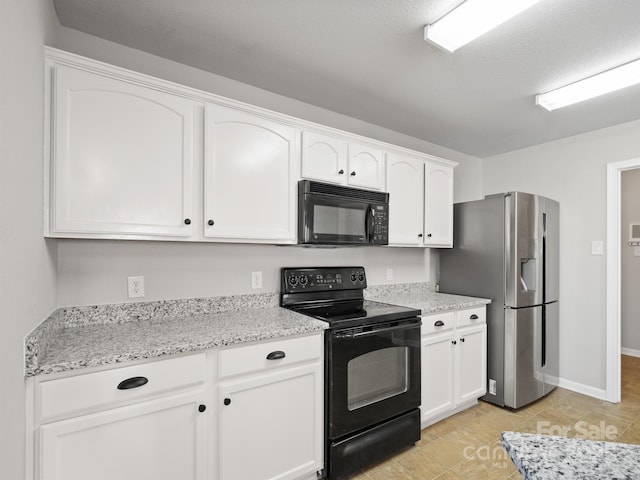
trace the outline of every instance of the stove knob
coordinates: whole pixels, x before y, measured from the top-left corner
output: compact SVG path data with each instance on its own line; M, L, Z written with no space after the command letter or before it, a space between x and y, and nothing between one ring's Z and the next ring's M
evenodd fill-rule
M355 273L351 273L351 277L350 275L351 281L355 283L357 278L356 279L356 275Z
M358 275L358 279L360 282L364 282L365 276L364 277L364 272L359 272Z
M297 277L293 275L289 277L289 284L292 286L296 286L298 283L298 277Z
M299 283L301 286L305 286L308 282L307 277L305 275L301 275L299 279Z

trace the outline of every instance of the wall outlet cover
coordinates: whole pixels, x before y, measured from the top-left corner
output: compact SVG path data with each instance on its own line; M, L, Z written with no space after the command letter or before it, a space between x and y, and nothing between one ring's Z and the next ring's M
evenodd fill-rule
M140 298L145 296L144 281L144 276L132 276L127 278L128 282L128 298Z
M251 272L251 288L254 289L258 289L262 288L262 272L260 271L254 271L256 272Z

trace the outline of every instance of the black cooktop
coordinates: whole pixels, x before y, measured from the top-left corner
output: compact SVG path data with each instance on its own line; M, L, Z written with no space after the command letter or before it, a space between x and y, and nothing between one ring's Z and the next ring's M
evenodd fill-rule
M422 313L417 309L367 300L363 299L363 291L366 286L366 275L363 267L318 267L314 268L282 268L281 306L329 323L331 329L352 327L400 320L418 316Z

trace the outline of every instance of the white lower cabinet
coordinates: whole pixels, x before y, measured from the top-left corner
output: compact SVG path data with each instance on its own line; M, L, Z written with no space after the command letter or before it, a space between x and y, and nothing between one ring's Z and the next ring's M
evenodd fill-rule
M176 479L193 480L206 479L205 415L198 410L204 391L195 391L186 394L168 397L47 424L40 428L41 465L40 478L50 480L145 480Z
M230 376L219 382L217 399L218 417L218 480L284 480L304 478L315 473L323 468L323 387L322 336L314 335L297 339L268 342L247 347L241 347L221 352L219 369L221 373L232 371L224 364L228 361L237 361L240 352L250 374ZM255 367L261 360L264 366L256 371ZM226 358L221 354L227 352L231 353ZM279 358L267 359L274 356Z
M246 344L161 360L151 361L86 373L28 378L29 429L28 454L35 464L26 478L41 480L312 480L323 467L324 390L323 383L323 331L311 334Z
M37 451L35 477L41 480L171 480L175 479L202 480L206 479L207 457L207 401L205 367L205 353L163 360L51 379L38 377L32 382L35 401L34 439Z
M475 404L478 398L486 394L486 326L485 307L440 313L423 316L421 377L422 389L421 424L423 428Z

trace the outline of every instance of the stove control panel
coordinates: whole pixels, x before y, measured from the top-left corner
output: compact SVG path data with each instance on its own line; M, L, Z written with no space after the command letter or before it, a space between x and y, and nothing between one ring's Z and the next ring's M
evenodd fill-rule
M317 291L366 289L366 277L364 267L317 267L315 268L283 268L281 271L281 292L286 293L311 292Z

